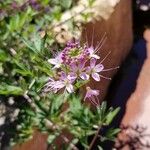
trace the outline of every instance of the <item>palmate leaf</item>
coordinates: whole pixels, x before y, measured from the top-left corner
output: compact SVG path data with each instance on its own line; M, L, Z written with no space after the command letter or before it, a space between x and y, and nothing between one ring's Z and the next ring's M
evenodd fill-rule
M119 112L120 108L119 107L115 109L114 110L111 106L108 110L107 107L107 103L104 101L97 110L97 112L99 115L100 120L103 125L109 125L117 114Z
M65 95L61 95L59 96L52 96L50 108L50 114L53 115L59 113L61 110L61 108L66 100L64 96Z
M45 41L46 43L47 33L43 38L38 34L40 33L34 33L33 40L32 42L24 38L22 38L22 40L26 46L30 49L35 53L40 54L38 55L42 55L44 49Z

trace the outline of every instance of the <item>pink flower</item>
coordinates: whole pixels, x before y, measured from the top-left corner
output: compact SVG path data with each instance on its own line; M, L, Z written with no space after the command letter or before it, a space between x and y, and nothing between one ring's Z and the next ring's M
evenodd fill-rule
M44 92L52 92L57 93L60 89L65 88L65 92L66 90L69 94L70 93L74 92L73 84L74 80L75 82L76 76L72 74L67 75L63 72L62 71L60 79L56 81L50 78L50 81L45 85Z
M81 60L79 60L78 64L75 62L71 64L71 72L72 72L78 77L79 77L84 80L88 80L89 79L89 75L85 72L85 62Z
M94 58L93 57L90 61L90 65L91 66L87 67L87 71L90 75L91 73L92 78L97 81L100 81L100 75L97 73L100 73L104 68L104 66L100 63L96 65L96 59Z
M52 92L57 93L57 91L63 87L62 84L62 82L60 81L56 81L51 78L49 78L49 80L45 85L44 92Z
M69 94L70 93L74 92L73 84L74 80L75 82L76 76L77 75L73 74L66 75L66 73L62 72L60 80L62 83L62 88L65 87L65 92L66 90Z
M93 90L89 87L86 88L87 91L85 96L84 101L87 99L89 99L91 103L97 106L99 105L98 94L99 96L99 90Z

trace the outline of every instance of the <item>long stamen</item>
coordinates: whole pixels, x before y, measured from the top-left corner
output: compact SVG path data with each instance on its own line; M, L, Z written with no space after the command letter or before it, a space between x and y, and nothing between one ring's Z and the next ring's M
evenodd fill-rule
M100 41L96 47L95 50L95 54L100 48L101 50L101 48L104 44L107 38L106 33L107 32L105 32Z
M103 42L99 44L100 45L96 47L95 52L95 53L99 52L97 51L100 50L103 46L104 45L107 38L107 36L103 41Z
M92 39L91 46L93 46L94 38L94 27L93 25L92 35Z
M90 102L94 105L96 105L95 102L92 102L94 101L90 98L89 97Z
M87 32L85 33L87 46L89 47L89 44L87 36Z
M92 95L91 99L95 102L96 106L98 106L98 104L94 97Z
M92 101L93 103L93 104L97 106L98 105L94 99L93 96L90 98L91 103Z
M96 95L97 103L98 101L98 106L100 106L100 103L98 97Z
M104 57L100 63L103 63L106 58L110 55L111 51L109 51L109 53Z
M98 75L101 77L108 80L111 80L111 78L103 76L104 75Z
M117 67L105 69L100 72L103 72L108 71L115 70L119 68L119 66L117 66Z

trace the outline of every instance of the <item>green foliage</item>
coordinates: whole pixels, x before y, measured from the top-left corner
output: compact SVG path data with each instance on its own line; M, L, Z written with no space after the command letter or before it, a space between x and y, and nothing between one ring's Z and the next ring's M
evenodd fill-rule
M106 102L103 102L101 106L94 111L91 111L90 108L85 105L81 103L81 99L78 97L74 96L68 97L69 103L69 104L66 103L63 98L61 94L61 96L53 95L49 95L46 100L45 98L45 103L40 103L40 101L35 102L36 106L34 110L30 109L28 111L27 107L23 108L18 119L19 128L17 128L17 136L15 133L15 138L18 143L18 140L25 140L31 137L35 129L48 134L48 144L52 144L58 136L60 136L64 130L69 133L73 135L72 143L79 143L83 145L83 147L88 148L89 145L88 140L88 136L96 135L95 134L100 126L101 129L103 126L110 125L111 122L108 123L107 118L113 117L111 119L111 121L114 117L112 114L111 116L112 108L110 112L110 110L106 108ZM114 140L115 136L120 130L118 129L114 129L110 128L104 137L101 137L101 142L108 140ZM67 108L63 108L65 104L66 106L67 104L68 110ZM102 112L104 114L103 119L101 116ZM116 109L112 111L115 112L119 109ZM13 143L15 142L14 140Z

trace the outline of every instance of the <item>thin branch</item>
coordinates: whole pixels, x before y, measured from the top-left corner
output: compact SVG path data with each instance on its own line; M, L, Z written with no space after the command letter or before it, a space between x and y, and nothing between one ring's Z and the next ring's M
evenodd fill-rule
M88 150L92 150L93 146L97 139L101 128L101 127L100 125L93 139L92 138L92 142L91 142Z
M62 135L61 136L66 143L70 143L69 144L72 150L80 150L71 142L70 141L66 136Z

